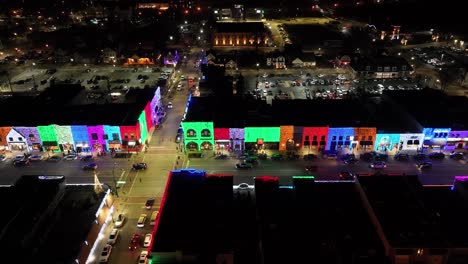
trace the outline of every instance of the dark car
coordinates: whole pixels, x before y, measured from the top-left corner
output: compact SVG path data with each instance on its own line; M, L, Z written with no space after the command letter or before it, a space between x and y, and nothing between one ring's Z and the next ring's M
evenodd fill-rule
M401 161L405 161L409 160L409 154L401 153L397 153L394 157L395 160Z
M417 153L419 154L416 154L412 157L416 160L420 160L420 161L425 159L426 157L426 155L422 153Z
M83 156L79 159L82 161L89 161L93 160L93 155L86 155L84 156Z
M340 157L343 161L348 160L351 158L355 158L355 155L352 153L349 153L341 155L341 157Z
M313 154L307 154L303 156L303 159L306 160L313 160L318 158L317 155Z
M145 208L148 210L150 210L154 204L155 200L156 199L151 198L147 200L145 204Z
M249 157L249 155L247 154L242 154L238 156L238 159L245 159Z
M382 154L378 153L380 154L376 154L374 158L375 161L387 161L388 159L388 155L386 154Z
M46 71L47 72L45 73L50 75L55 73L58 71L55 69L49 69Z
M252 164L248 163L237 163L235 167L238 169L251 169L253 167Z
M98 166L96 165L98 164L92 163L88 164L83 166L83 170L96 170Z
M257 164L258 162L258 158L255 156L250 156L244 160L244 163Z
M455 153L451 153L450 156L451 159L460 160L464 158L464 154L459 152Z
M13 165L16 166L24 166L29 165L29 159L20 159L22 160L17 160L13 162Z
M359 160L353 157L351 157L345 160L344 161L345 164L351 164L349 165L356 164Z
M420 169L428 169L432 168L432 163L430 162L420 162L422 163L418 163L417 166Z
M364 153L360 155L360 159L370 162L371 161L374 159L374 155L372 153L368 152Z
M440 159L440 160L445 158L445 154L441 152L432 152L434 153L430 153L429 156L430 159Z
M129 249L130 250L132 251L137 249L138 248L139 240L139 234L135 233L132 238L130 242Z
M271 158L273 160L281 160L283 159L283 155L278 153L276 153L272 155Z
M353 180L355 179L355 175L353 173L345 171L341 172L340 171L339 178L341 180Z
M132 165L132 169L135 170L146 170L147 168L147 164L145 163L136 163Z
M53 156L49 158L46 160L52 162L57 162L61 160L61 157L57 156Z
M227 159L228 157L229 156L225 154L222 154L218 155L214 158L218 160L221 159Z

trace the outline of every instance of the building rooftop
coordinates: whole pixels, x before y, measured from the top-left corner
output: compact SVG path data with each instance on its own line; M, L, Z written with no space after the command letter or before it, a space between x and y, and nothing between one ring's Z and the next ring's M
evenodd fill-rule
M468 104L468 99L464 96L449 96L440 91L432 89L424 89L422 90L388 91L384 91L383 96L386 99L395 103L395 107L399 107L405 109L422 127L435 128L443 128L448 127L457 130L468 130L468 108L466 107Z
M239 33L250 32L254 33L261 32L265 32L265 27L263 23L264 22L218 22L215 24L216 32L229 33Z
M70 263L74 262L87 235L96 218L96 214L104 196L104 192L96 194L93 186L82 186L66 185L63 176L23 176L13 186L0 188L0 197L3 198L2 211L0 239L0 246L4 252L8 252L11 256L15 256L21 263L23 259L31 258L40 263Z
M0 126L31 126L55 124L62 125L135 125L140 114L146 105L154 96L156 89L152 88L148 89L136 89L128 91L126 94L121 95L119 100L111 100L110 96L106 94L102 95L102 99L94 99L90 100L90 93L87 93L83 87L79 85L57 85L47 89L36 97L28 96L14 96L6 98L0 102L0 111L9 115L3 115L0 121ZM17 106L27 104L29 108Z
M398 71L402 70L402 66L406 66L406 71L412 71L413 69L409 63L405 59L401 57L389 56L372 56L370 57L363 57L354 59L351 63L351 67L356 71L378 71L377 67L390 67L397 67ZM368 65L370 68L369 70L365 70ZM381 71L383 70L378 70Z
M279 186L276 177L256 177L255 185L245 189L233 188L233 175L208 175L203 171L190 169L171 172L159 216L153 234L152 256L167 263L175 263L170 256L174 257L179 251L188 256L195 263L210 263L220 258L233 259L233 263L364 263L357 260L367 259L371 263L384 263L383 247L356 190L353 182L319 183L304 179L295 181L294 186Z

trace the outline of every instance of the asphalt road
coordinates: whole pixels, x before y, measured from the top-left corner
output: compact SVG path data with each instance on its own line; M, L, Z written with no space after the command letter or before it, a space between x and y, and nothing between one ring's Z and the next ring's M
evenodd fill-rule
M234 174L234 184L245 183L253 184L253 177L258 176L279 176L281 184L291 184L289 176L311 175L315 176L317 180L338 180L339 172L346 171L363 174L374 173L379 170L369 169L369 162L361 161L354 165L347 165L337 160L333 160L319 159L315 161L305 161L301 160L295 161L274 161L269 159L262 161L252 169L248 169L240 170L235 168L235 164L241 161L234 157L224 160L216 160L212 157L204 159L191 159L187 166L188 168L203 169L210 173L219 173ZM451 160L447 158L441 161L437 160L433 161L433 168L421 171L416 166L416 162L411 160L406 162L402 161L397 161L390 158L386 163L388 168L380 170L382 173L397 174L418 175L423 184L452 184L454 175L468 175L468 166L465 161L461 161ZM307 173L304 168L309 165L315 165L319 168L311 174Z

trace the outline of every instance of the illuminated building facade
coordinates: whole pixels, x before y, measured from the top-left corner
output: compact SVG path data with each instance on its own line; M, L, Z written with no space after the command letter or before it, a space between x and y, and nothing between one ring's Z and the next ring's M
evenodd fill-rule
M424 134L420 133L402 133L404 134L400 134L400 142L398 148L400 150L420 150L422 146L424 138Z
M245 127L245 149L255 149L261 151L267 149L279 149L280 137L280 127Z
M440 150L444 149L445 146L447 142L447 140L451 130L450 128L424 128L423 131L424 137L424 141L422 147L424 149L429 149Z
M331 128L330 126L329 130L327 146L326 150L351 150L352 148L352 144L351 144L354 138L354 128L350 127L338 128Z
M204 150L214 150L214 131L213 122L182 122L182 126L184 133L185 145L186 151L191 152L196 152Z
M466 130L462 131L458 130L451 130L447 139L447 143L445 147L445 150L459 150L468 149L468 131Z
M398 150L399 145L400 141L400 134L390 133L391 134L385 133L378 133L377 132L374 146L374 150L377 151L389 151Z
M259 47L268 46L269 39L264 25L262 22L244 22L240 23L232 22L218 22L216 24L216 28L213 34L213 47L222 46L248 46Z
M303 150L314 151L318 151L325 150L328 141L329 127L305 127L304 126L302 135L303 137Z
M373 149L375 140L376 138L376 128L374 127L358 127L354 128L354 138L352 147L357 149L360 150L369 150Z

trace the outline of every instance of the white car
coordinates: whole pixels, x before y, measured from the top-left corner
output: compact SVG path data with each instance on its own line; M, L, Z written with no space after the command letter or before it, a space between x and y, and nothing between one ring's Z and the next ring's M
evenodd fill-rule
M141 214L139 218L137 223L137 227L143 228L145 225L145 223L147 215L145 214Z
M109 258L110 255L112 250L112 246L111 245L107 245L105 246L104 246L103 250L99 258L99 260L101 263L105 263L108 262Z
M64 160L69 160L67 161L71 160L75 160L79 157L78 156L74 154L69 154L71 155L66 155L64 158Z
M145 235L144 242L144 247L149 247L150 244L152 239L152 235L153 234L149 233Z
M39 161L43 159L43 156L41 155L31 155L29 158L29 160L34 161Z
M108 241L107 243L111 245L114 245L116 242L119 235L119 230L115 228L111 230Z
M138 263L141 264L145 264L147 260L148 251L144 250L146 251L142 251L140 254Z
M125 216L123 214L119 214L117 217L117 218L114 224L115 227L122 227L125 221Z
M172 109L173 107L172 101L171 103L170 101L167 105L168 110L169 109Z

